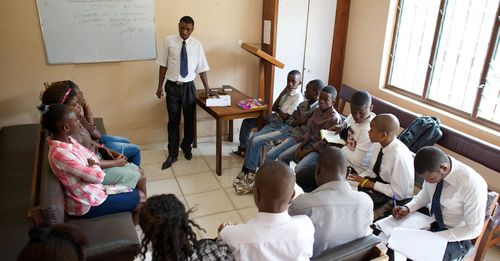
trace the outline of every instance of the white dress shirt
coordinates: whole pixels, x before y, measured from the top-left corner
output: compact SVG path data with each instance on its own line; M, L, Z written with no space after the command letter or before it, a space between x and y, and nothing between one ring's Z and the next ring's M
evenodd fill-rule
M303 96L299 89L298 88L289 93L285 93L282 97L279 104L279 108L281 112L286 113L290 115L296 110L299 104L300 103L304 100Z
M344 243L366 236L372 232L369 226L373 220L373 202L369 196L363 192L353 191L351 187L347 181L333 181L322 185L310 193L302 194L292 201L288 211L290 215L304 214L310 217L315 228L313 256L317 256L327 249L338 246Z
M414 184L414 177L413 154L399 139L395 138L389 145L382 149L383 155L380 170L380 178L390 184L385 184L381 182L375 182L374 190L384 194L391 198L395 196L397 200L401 200L410 198L413 196ZM382 144L376 142L372 147L372 155L370 165L371 166L359 175L361 176L375 178L376 175L373 171L373 167L375 163Z
M188 57L188 74L185 78L180 75L180 57L183 39L177 34L175 35L167 36L159 47L158 50L158 55L156 61L160 66L167 67L166 79L172 81L189 82L194 80L197 74L210 70L202 45L198 40L191 36L186 40L186 49Z
M357 173L361 173L369 167L372 154L372 143L369 138L368 132L370 128L370 124L371 120L375 117L375 113L371 113L368 119L361 123L356 123L352 116L353 115L349 115L345 121L347 125L351 127L353 133L349 133L348 140L347 144L342 149L347 159L348 165L354 168Z
M450 241L458 241L467 240L475 238L481 233L485 217L487 196L487 185L484 179L473 169L450 156L451 162L451 172L444 178L443 187L440 199L441 210L444 223L448 230L437 232L446 238ZM434 193L437 183L432 183L424 182L422 190L406 206L413 212L421 208L431 204Z
M314 227L310 219L304 215L290 217L286 211L281 213L269 213L259 212L255 218L244 224L226 226L219 234L219 240L223 240L229 246L232 253L236 260L246 260L250 261L265 260L309 260L313 253L314 233Z

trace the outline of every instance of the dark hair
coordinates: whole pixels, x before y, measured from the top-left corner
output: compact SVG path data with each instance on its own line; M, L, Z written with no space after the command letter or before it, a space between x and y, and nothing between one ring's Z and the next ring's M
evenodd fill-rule
M301 73L297 70L293 70L289 72L288 75L294 75L295 76L296 75L301 76Z
M372 100L371 96L368 92L364 91L357 91L352 95L351 100L351 104L357 106L361 107L365 106L369 106L372 104Z
M443 151L436 147L430 146L426 146L418 150L416 154L414 159L414 163L415 173L420 175L425 173L430 172L438 171L441 165L449 162L449 158Z
M332 86L330 85L328 85L324 87L321 91L325 92L330 94L333 100L335 100L337 95L337 93L336 89Z
M54 82L50 84L46 85L46 90L42 93L41 100L43 104L65 104L76 96L77 96L77 92L75 88L76 84L71 81L67 80L63 81Z
M172 194L163 194L150 197L146 201L140 212L139 224L143 232L141 252L142 258L144 260L150 244L152 248L152 260L158 261L175 260L187 260L192 254L197 243L196 235L191 226L204 230L191 220L188 217L192 210L187 211L182 203Z
M58 131L58 127L59 123L65 121L65 118L70 111L70 110L66 105L60 104L55 104L47 105L43 104L38 106L38 110L42 113L41 122L42 127L50 133L55 133Z
M307 87L308 86L312 86L314 90L318 92L320 91L326 86L323 81L319 79L314 79L316 80L311 80L308 84L307 82L306 89Z
M81 261L85 260L85 257L83 249L88 243L87 239L79 229L72 225L63 223L52 226L54 227L45 226L35 227L30 229L29 234L30 239L27 245L23 247L17 258L18 261L47 260L56 260L61 261L66 260L71 261L76 260Z
M179 23L192 24L194 27L194 21L192 17L188 16L184 16L180 19Z

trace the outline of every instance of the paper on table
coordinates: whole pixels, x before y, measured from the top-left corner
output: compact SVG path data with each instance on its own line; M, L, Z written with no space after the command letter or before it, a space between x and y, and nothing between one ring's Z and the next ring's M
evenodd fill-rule
M381 231L388 236L391 236L394 228L399 227L403 228L422 229L429 229L431 223L435 220L431 217L423 214L419 212L414 212L399 220L394 219L392 215L391 215L376 222L375 221L375 225L379 227Z
M230 95L219 95L219 98L207 98L206 101L206 105L207 107L222 106L231 106L231 99Z
M333 131L323 129L321 130L320 131L320 135L322 140L326 140L328 143L332 143L337 144L344 145L346 144L345 141L340 138L339 134Z
M394 249L409 258L416 261L435 261L442 260L448 241L443 237L435 233L425 230L401 228L395 228L389 240L389 248Z

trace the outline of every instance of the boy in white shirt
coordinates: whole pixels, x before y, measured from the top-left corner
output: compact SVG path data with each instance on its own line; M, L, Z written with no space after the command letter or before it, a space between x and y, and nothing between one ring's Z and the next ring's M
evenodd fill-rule
M219 240L223 240L229 246L235 260L309 260L313 253L314 227L310 219L304 215L291 217L286 210L294 195L295 176L292 170L282 162L270 161L263 164L259 169L255 177L254 200L259 212L255 218L244 224L233 225L229 224L222 224L219 228Z
M367 193L372 199L374 203L375 213L375 220L390 214L385 212L392 209L392 202L394 197L399 205L407 203L412 198L414 186L414 179L413 156L410 150L396 137L399 131L399 121L393 114L381 114L374 117L370 124L369 137L373 145L373 152L370 163L370 167L358 175L350 174L347 179L354 181L359 182L359 189Z

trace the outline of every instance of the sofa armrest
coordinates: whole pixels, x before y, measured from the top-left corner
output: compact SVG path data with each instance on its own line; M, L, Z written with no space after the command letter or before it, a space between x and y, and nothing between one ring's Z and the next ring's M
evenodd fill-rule
M140 244L139 239L133 223L130 211L117 213L89 219L77 219L73 218L68 220L68 223L76 226L82 231L89 241L89 245L86 249L87 260L133 260L135 255L139 254Z
M373 256L372 250L380 243L380 239L373 235L369 235L364 237L348 242L336 247L328 249L318 256L310 260L312 261L316 261L339 260L367 260L374 257Z

